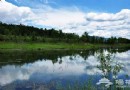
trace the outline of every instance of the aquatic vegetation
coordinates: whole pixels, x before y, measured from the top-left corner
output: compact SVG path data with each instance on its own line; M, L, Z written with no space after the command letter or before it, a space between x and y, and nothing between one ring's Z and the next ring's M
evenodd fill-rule
M114 55L110 53L106 54L104 53L100 53L98 57L97 56L99 63L100 61L100 65L96 66L102 71L103 75L102 76L103 78L97 82L97 85L103 85L102 87L104 88L108 88L114 90L125 88L130 89L129 86L130 88L129 84L129 80L125 80L125 82L123 79L119 79L118 76L118 75L122 69L123 69L124 65L116 60L114 60ZM102 90L101 87L100 87L101 90ZM110 85L107 85L108 84Z
M108 76L111 72L113 76L113 78L116 78L118 74L123 67L123 64L119 62L116 61L118 60L114 60L114 55L113 55L110 53L109 53L105 55L104 53L100 53L98 57L97 56L99 63L100 61L100 65L96 66L103 72L103 76L105 77L109 77Z

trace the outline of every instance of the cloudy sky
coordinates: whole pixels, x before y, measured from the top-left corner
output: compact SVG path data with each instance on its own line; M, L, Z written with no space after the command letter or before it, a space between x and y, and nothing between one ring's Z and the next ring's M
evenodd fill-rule
M112 36L129 38L130 40L130 0L1 0L0 5L0 21L7 23L19 24L21 23L27 25L35 26L41 28L52 28L61 29L65 32L72 32L76 33L80 35L85 31L89 33L89 35L93 35L106 37L110 37Z

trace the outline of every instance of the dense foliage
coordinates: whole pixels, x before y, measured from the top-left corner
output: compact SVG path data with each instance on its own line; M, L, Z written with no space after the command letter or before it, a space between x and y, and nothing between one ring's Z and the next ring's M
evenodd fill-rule
M86 32L81 36L78 35L74 33L65 33L61 31L63 30L56 30L52 28L53 29L48 29L44 28L46 29L41 28L41 29L31 26L26 26L21 24L19 25L7 24L0 22L0 41L6 41L23 42L34 42L32 41L39 42L58 42L75 43L98 43L109 44L126 43L130 43L130 40L125 38L115 38L117 37L106 38L94 36L89 36L87 32Z

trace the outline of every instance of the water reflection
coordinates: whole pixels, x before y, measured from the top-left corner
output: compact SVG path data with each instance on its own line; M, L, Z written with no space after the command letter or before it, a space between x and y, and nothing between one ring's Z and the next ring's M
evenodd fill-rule
M124 79L124 81L127 75L127 79L129 79L130 73L129 69L130 67L130 50L122 50L118 49L114 50L110 49L101 49L99 50L92 50L80 51L82 50L74 51L50 51L46 52L40 51L39 53L37 52L23 52L19 53L15 52L13 53L5 52L1 52L0 57L1 55L0 62L1 67L0 70L0 88L7 87L14 85L16 85L12 87L16 87L19 82L21 86L24 83L31 82L31 86L32 84L34 87L33 83L36 83L45 87L43 88L48 87L45 85L49 85L53 82L55 82L58 80L73 80L77 79L81 81L84 80L88 80L84 78L91 76L95 78L96 78L94 84L99 81L102 77L103 76L107 77L110 80L112 80L112 75L118 78ZM106 62L98 61L101 59L97 59L97 56L102 53L106 53L105 54L109 53L112 52L112 56L114 53L114 60L112 61L107 60ZM117 67L120 62L124 67L121 69L114 72L112 71L117 68L116 66L117 64ZM28 84L26 84L22 86L24 87ZM110 72L111 73L106 73L106 72Z
M98 60L100 63L101 64L97 66L102 72L103 73L102 77L104 77L100 79L99 82L95 83L100 86L100 90L104 89L103 90L105 89L103 88L112 88L109 86L115 85L116 87L116 83L112 83L115 82L117 79L118 81L118 74L121 70L123 68L123 64L117 61L115 62L114 58L113 57L115 56L111 56L113 55L109 53L105 55L105 53L99 53ZM117 88L113 88L114 90Z

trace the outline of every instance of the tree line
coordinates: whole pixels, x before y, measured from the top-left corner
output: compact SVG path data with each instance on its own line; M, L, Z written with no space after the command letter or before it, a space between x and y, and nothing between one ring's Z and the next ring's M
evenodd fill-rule
M21 25L8 24L0 22L0 41L6 41L23 42L58 42L75 43L91 43L108 44L114 44L123 43L127 44L130 43L130 40L125 38L120 37L118 38L115 37L107 38L95 36L89 36L87 32L83 32L85 33L81 36L78 35L74 33L65 33L61 31L63 30L55 30L54 28L50 29L37 28L32 26L27 26L20 24Z

